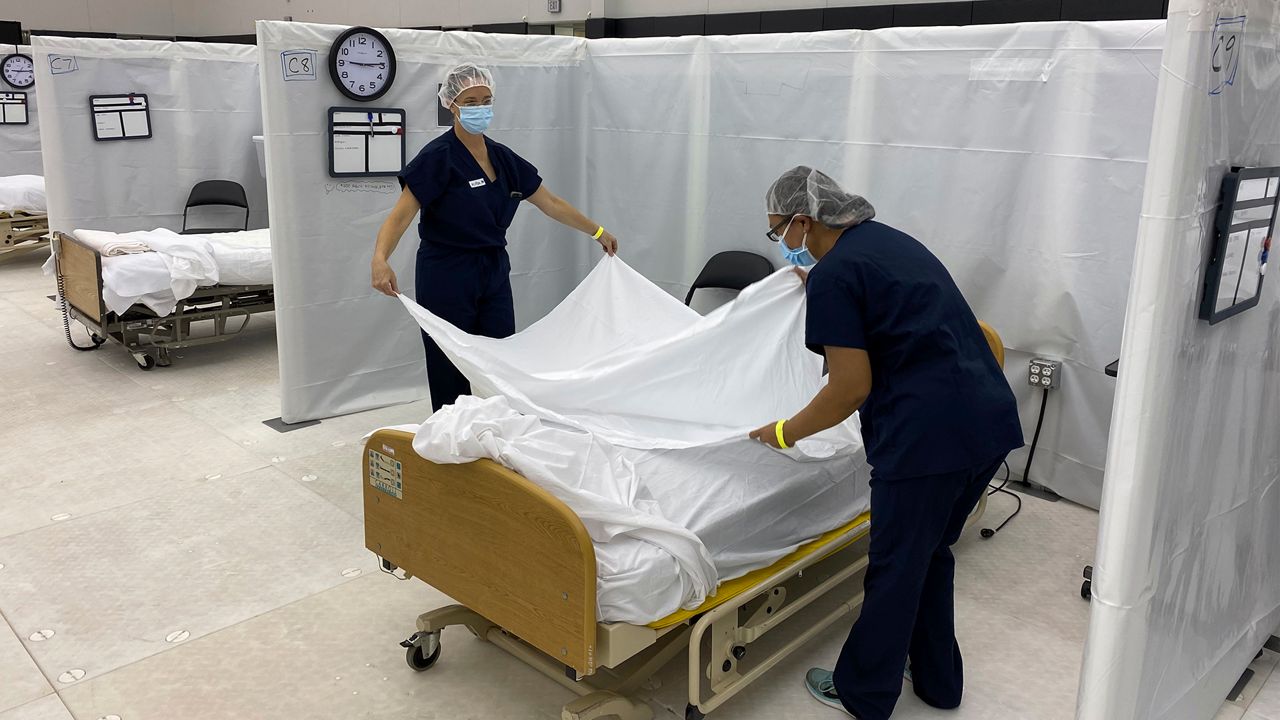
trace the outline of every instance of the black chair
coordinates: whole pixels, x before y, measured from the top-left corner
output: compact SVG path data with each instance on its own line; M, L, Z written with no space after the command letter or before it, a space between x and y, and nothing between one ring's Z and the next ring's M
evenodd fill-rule
M244 188L237 182L226 180L206 180L198 183L192 188L184 209L182 234L202 234L248 230L249 206ZM239 227L224 227L191 229L187 228L188 212L192 207L219 206L235 207L243 209L245 215L243 225Z
M776 270L771 262L763 256L754 253L742 251L725 251L714 255L706 264L691 287L685 300L685 304L689 305L696 290L704 288L718 288L740 291L749 285L765 278Z

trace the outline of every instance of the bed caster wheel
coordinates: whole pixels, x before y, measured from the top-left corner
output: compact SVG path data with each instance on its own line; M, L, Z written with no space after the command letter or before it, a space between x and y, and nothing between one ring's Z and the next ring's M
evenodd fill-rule
M156 365L156 359L150 355L144 354L135 354L134 358L140 369L147 371L152 370Z
M705 715L697 707L691 704L687 704L685 712L685 720L705 720Z
M1092 580L1085 580L1082 584L1080 591L1081 598L1087 601L1091 601L1092 595Z
M442 647L439 637L439 633L417 633L401 643L406 649L406 662L410 668L417 672L423 672L433 667L440 657Z
M97 347L102 345L106 343L106 339L94 333L90 333L90 339L94 346Z

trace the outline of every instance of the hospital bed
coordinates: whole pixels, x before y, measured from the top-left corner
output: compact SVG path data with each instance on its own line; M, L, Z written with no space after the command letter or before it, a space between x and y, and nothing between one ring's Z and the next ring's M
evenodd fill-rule
M142 303L135 303L123 312L111 311L104 297L103 254L67 233L55 232L53 236L53 261L61 300L64 304L64 322L68 343L79 349L94 349L110 339L121 344L144 370L170 365L173 350L232 339L244 330L253 314L274 311L274 295L268 271L260 284L217 284L199 287L188 297L178 300L172 312L161 314ZM93 346L77 347L71 338L69 324L72 318L88 328ZM124 258L110 258L113 262L139 257L135 255Z
M634 694L667 663L684 654L688 669L687 720L701 719L837 621L861 608L862 592L845 584L866 570L870 517L866 513L808 542L774 564L720 584L715 594L694 610L682 610L646 625L598 622L596 551L581 519L550 493L513 471L487 459L463 464L437 464L421 458L413 449L413 433L384 428L366 440L363 475L366 546L379 557L384 571L421 579L459 603L425 613L417 619L417 632L403 643L411 669L429 670L442 655L441 630L458 624L540 670L580 697L562 708L563 720L649 720L653 711ZM780 627L795 631L780 647L752 646ZM988 341L1002 366L1004 353L998 334L983 324ZM975 524L986 508L986 493L968 521ZM799 612L811 606L809 625L797 628Z
M0 258L48 245L48 220L45 208L43 177L23 176L0 177Z

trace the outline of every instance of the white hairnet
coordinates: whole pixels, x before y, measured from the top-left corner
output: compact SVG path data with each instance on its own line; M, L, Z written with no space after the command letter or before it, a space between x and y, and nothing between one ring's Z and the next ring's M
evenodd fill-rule
M806 166L799 166L785 172L775 181L766 194L766 213L784 216L805 215L829 227L836 228L850 227L875 217L875 210L867 200L862 197L847 192L826 174Z
M454 67L447 72L439 92L439 98L442 105L446 109L450 108L461 93L473 87L485 87L492 91L494 87L492 74L489 70L470 63L464 63Z

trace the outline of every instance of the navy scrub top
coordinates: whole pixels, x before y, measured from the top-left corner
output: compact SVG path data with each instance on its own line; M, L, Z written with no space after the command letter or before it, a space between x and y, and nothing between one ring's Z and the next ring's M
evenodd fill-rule
M869 353L873 387L859 414L868 458L876 478L894 479L953 472L988 463L1024 444L1015 397L973 313L944 265L916 239L879 222L869 221L845 230L829 253L811 270L807 284L806 342L811 350L822 354L824 345L860 349Z
M509 148L485 137L489 158L497 176L495 181L490 182L479 164L457 136L454 130L450 129L425 146L399 175L401 187L409 189L421 205L419 232L423 245L443 246L461 249L489 249L506 247L506 235L520 202L532 196L543 183L536 168Z

